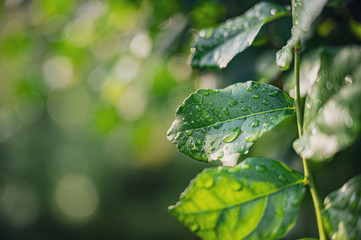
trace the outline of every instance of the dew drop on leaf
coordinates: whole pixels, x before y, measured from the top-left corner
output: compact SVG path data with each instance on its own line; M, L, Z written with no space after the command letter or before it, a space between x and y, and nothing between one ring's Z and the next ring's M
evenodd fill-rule
M207 174L204 174L200 176L200 177L196 182L196 186L199 187L211 188L212 187L214 183L213 178L211 175Z
M189 136L191 136L193 132L193 130L186 130L186 134Z
M193 223L189 226L191 230L192 231L194 232L197 231L199 228L198 224L194 223Z
M262 172L266 171L267 168L264 166L260 165L256 165L256 167L255 167L257 171Z
M232 132L223 138L223 142L229 143L232 142L238 138L238 137L241 133L242 132L240 128L235 129L233 132Z
M250 83L247 89L248 91L252 91L253 89L252 83L251 85Z
M257 140L261 132L260 130L258 131L257 131L251 134L246 140L246 142L253 142Z
M253 121L252 126L253 127L258 127L259 125L259 123L260 121L256 119L256 120Z
M235 181L233 181L233 183L232 181L230 185L231 189L232 189L236 191L240 191L241 190L243 186L241 182Z
M265 105L269 105L268 101L265 99L263 101L264 106Z
M271 97L277 96L278 92L278 90L272 92L271 93L270 91L269 96L273 96Z
M288 180L284 177L286 176L280 175L279 174L278 178L281 182L285 182Z
M252 98L257 99L261 96L257 93L256 92L253 96L252 94Z
M213 121L214 117L211 115L207 115L206 117L206 121L211 122Z
M202 110L200 106L198 105L195 106L195 107L198 112L200 112Z
M182 133L180 132L179 131L175 137L175 140L177 140L181 137Z

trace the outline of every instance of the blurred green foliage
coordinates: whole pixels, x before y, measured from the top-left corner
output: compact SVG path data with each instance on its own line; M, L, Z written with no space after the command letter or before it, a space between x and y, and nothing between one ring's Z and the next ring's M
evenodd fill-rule
M269 24L261 33L262 41L234 60L227 69L220 71L212 70L192 71L187 63L190 41L198 30L242 13L258 1L174 0L7 0L1 1L0 26L0 239L196 239L167 212L167 206L175 201L190 179L206 165L194 161L178 152L166 139L166 132L174 117L174 111L184 98L197 88L224 87L234 82L250 80L264 80L266 72L273 76L277 86L282 86L283 75L276 70L266 68L264 64L289 37L289 29L281 28L277 22ZM328 7L320 20L322 23L307 47L316 47L322 43L335 44L360 43L361 23L350 4L343 12ZM285 161L296 169L300 169L301 163L291 149L279 149L269 145L270 141L284 141L288 147L297 135L292 121L287 121L260 139L251 152L254 156L268 156ZM361 157L358 143L352 149L336 156L336 160L320 170L316 178L325 188L324 195L338 186L360 169L356 159ZM316 231L310 224L300 226L290 234L290 240L304 231ZM330 170L339 172L336 179L325 178ZM310 210L302 215L298 221L304 221L313 210L309 205ZM283 19L285 23L290 25L290 19Z

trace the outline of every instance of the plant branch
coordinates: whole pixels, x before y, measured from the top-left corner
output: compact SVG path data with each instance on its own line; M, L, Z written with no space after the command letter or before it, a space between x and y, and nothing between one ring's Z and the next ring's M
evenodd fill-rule
M320 240L325 240L327 239L324 228L322 222L321 210L323 207L321 202L320 202L316 187L313 178L311 174L310 169L308 162L305 158L302 158L305 178L308 183L313 201L317 222ZM295 88L295 100L296 112L298 132L299 137L301 138L302 134L303 119L302 118L302 110L300 102L300 63L300 57L301 45L299 41L294 48L294 58Z

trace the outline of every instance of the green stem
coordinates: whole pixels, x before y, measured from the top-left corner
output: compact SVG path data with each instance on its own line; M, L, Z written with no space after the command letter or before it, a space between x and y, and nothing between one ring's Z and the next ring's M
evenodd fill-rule
M324 228L322 222L321 210L323 206L321 204L313 178L311 174L309 165L306 159L302 157L305 178L308 183L313 201L317 222L320 240L325 240L327 239ZM302 128L303 124L301 107L300 100L300 74L299 70L300 66L300 57L301 45L299 41L294 48L294 62L295 84L295 100L296 112L298 132L300 139L302 135Z

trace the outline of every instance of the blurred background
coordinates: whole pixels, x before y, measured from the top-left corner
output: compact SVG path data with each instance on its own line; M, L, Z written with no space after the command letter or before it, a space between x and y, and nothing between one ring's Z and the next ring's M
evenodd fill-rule
M258 2L253 0L86 0L0 0L0 239L198 239L167 212L167 206L174 204L191 179L205 167L221 165L217 163L209 164L198 162L178 152L176 147L167 141L166 133L174 118L175 110L189 94L200 88L221 88L233 83L252 79L265 82L270 82L292 93L292 86L286 83L291 73L279 71L274 62L275 52L282 47L290 36L291 19L285 18L267 25L256 39L254 46L235 58L226 70L192 70L187 62L191 40L199 30L238 15ZM335 45L360 43L361 32L359 0L341 9L326 8L305 46L306 50L325 44ZM340 153L331 163L313 166L322 198L360 171L360 140L348 150ZM302 172L302 164L290 146L297 134L294 118L290 118L259 140L253 148L249 156L265 156L283 161ZM307 197L296 226L286 239L317 235L311 200ZM277 2L288 4L288 0Z

